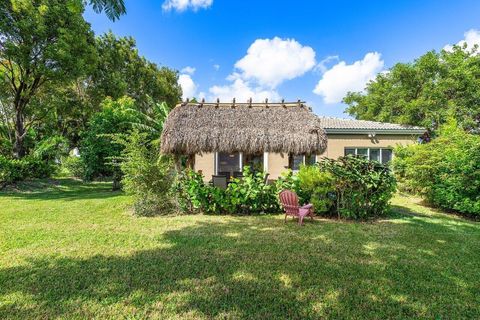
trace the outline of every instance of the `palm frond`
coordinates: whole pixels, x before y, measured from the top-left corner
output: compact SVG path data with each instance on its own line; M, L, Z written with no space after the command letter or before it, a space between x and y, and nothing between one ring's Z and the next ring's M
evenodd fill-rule
M123 0L89 0L89 2L95 12L98 13L105 12L106 16L113 21L117 20L122 15L126 14L126 8Z

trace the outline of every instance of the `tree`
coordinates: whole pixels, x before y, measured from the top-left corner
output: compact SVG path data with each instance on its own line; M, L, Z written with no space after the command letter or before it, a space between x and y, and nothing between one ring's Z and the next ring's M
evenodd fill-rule
M468 133L460 129L454 120L448 119L446 123L439 128L437 137L427 144L414 144L397 148L393 162L396 175L398 176L402 189L421 194L431 204L449 210L455 210L463 213L480 216L480 135Z
M441 124L445 123L449 115L454 115L460 126L471 132L480 132L480 57L476 48L470 51L463 47L455 46L451 52L443 50L439 53L433 51L429 52L417 59L412 63L398 63L386 73L380 73L375 80L367 84L365 92L348 93L344 100L348 105L347 112L358 119L389 122L412 125L417 125L436 130Z
M111 136L126 134L132 129L132 124L138 121L137 115L131 111L134 107L135 101L128 97L124 97L114 101L110 98L106 98L102 104L102 111L94 114L89 123L87 132L85 131L80 148L81 157L84 164L84 180L90 180L103 176L111 176L115 173L115 169L110 163L112 159L120 156L122 149L120 145L112 143Z
M72 81L88 70L95 63L95 56L94 37L89 24L82 18L83 8L82 0L7 0L0 3L0 66L3 70L4 79L8 84L8 89L14 115L13 123L15 132L14 155L19 158L25 156L24 138L29 127L46 116L49 112L38 112L38 104L32 103L45 83L59 83Z
M88 92L92 99L92 105L98 105L107 95L113 99L118 99L124 96L132 97L136 102L136 106L143 112L150 113L152 106L152 101L157 102L165 101L170 108L174 106L181 98L181 89L178 83L178 73L168 68L164 67L159 68L156 64L149 61L139 55L134 38L128 37L122 37L118 38L110 32L97 38L97 48L100 58L97 66L92 75L89 87Z
M104 11L108 18L113 21L117 20L122 15L126 13L126 9L123 0L90 0L89 3L93 8L95 12L100 13Z

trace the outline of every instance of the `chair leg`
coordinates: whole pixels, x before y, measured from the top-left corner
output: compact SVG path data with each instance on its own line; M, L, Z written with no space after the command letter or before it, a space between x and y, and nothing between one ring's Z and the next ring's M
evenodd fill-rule
M285 214L284 224L285 223L287 222L287 214Z
M299 225L303 225L303 219L304 217L303 216L299 216Z

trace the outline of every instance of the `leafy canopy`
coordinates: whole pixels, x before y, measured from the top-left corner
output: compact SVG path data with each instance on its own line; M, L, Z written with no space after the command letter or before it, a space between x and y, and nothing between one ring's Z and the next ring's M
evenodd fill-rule
M386 73L380 73L375 80L369 83L366 87L365 93L359 92L348 93L344 100L348 105L347 112L358 119L389 122L422 126L434 130L444 123L450 115L454 115L461 127L472 132L480 132L480 56L475 48L469 51L464 47L455 46L451 52L443 50L439 53L434 51L429 52L417 59L412 63L398 63Z
M52 85L71 81L84 74L94 65L96 57L93 34L88 23L83 18L83 4L81 0L5 0L0 3L0 73L2 82L1 86L4 92L0 97L2 101L2 109L7 110L14 124L15 136L15 153L18 157L22 157L26 154L24 140L30 126L44 118L50 110L38 101L40 91L46 83Z
M113 33L109 32L97 38L97 49L100 57L97 67L93 73L91 79L91 84L89 90L94 105L98 105L104 98L108 96L117 99L124 96L128 96L135 99L137 107L144 112L149 113L152 106L152 101L165 101L171 108L180 100L181 94L181 89L177 82L178 78L177 72L165 67L159 68L156 64L149 61L139 55L134 38L128 37L116 37Z

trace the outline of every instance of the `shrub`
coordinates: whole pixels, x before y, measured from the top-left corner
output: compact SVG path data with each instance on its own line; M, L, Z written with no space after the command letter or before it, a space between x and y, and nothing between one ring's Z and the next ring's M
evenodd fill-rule
M265 175L262 171L254 172L247 166L243 170L243 178L234 178L229 184L226 191L228 199L233 210L238 213L261 213L278 212L279 209L275 185L269 184L265 182Z
M389 168L375 161L370 161L360 157L346 156L335 160L325 158L320 161L319 165L321 169L331 174L334 178L336 208L338 216L349 219L365 219L384 215L388 212L389 206L389 202L393 195L396 189L396 181L394 176Z
M299 198L300 203L306 203L310 199L309 195L303 193L302 189L300 187L300 181L298 175L294 174L292 170L288 169L282 173L276 181L277 194L284 190L288 190L295 191Z
M54 173L56 169L55 165L50 162L43 160L33 156L28 156L21 159L11 159L4 156L0 156L0 182L8 184L27 179L36 178L45 178L50 176Z
M179 173L174 186L174 190L177 197L179 209L184 212L191 213L195 213L200 212L212 214L217 213L217 214L231 212L230 203L227 197L226 191L215 187L209 184L204 182L202 174L187 169L185 172Z
M263 172L252 172L249 167L244 167L242 178L233 178L226 190L222 190L204 182L203 176L199 173L189 170L180 174L175 187L176 195L179 197L180 207L183 211L191 213L198 212L222 214L220 213L241 213L245 214L254 213L258 213L279 212L279 207L277 197L277 191L276 187L265 182L265 177Z
M454 210L465 214L480 215L480 136L467 133L463 130L458 128L454 122L450 122L439 130L439 136L426 144L420 144L397 148L394 160L394 168L404 190L420 194L431 204L447 210Z
M120 168L123 174L122 179L122 184L125 191L133 196L134 202L134 213L143 216L151 216L160 214L171 213L173 208L171 188L174 178L174 172L172 162L170 158L165 156L161 156L158 150L146 142L147 134L134 130L131 134L122 136L122 135L111 137L115 142L123 146L122 154L118 158Z
M313 204L316 213L323 213L330 212L335 202L335 187L334 183L335 181L334 177L330 172L322 171L318 165L313 165L311 166L302 166L298 172L299 190L296 192L304 196L304 202Z
M83 162L80 157L73 156L69 156L67 157L63 157L61 161L62 166L68 173L70 175L77 178L83 178L84 174L84 166Z

